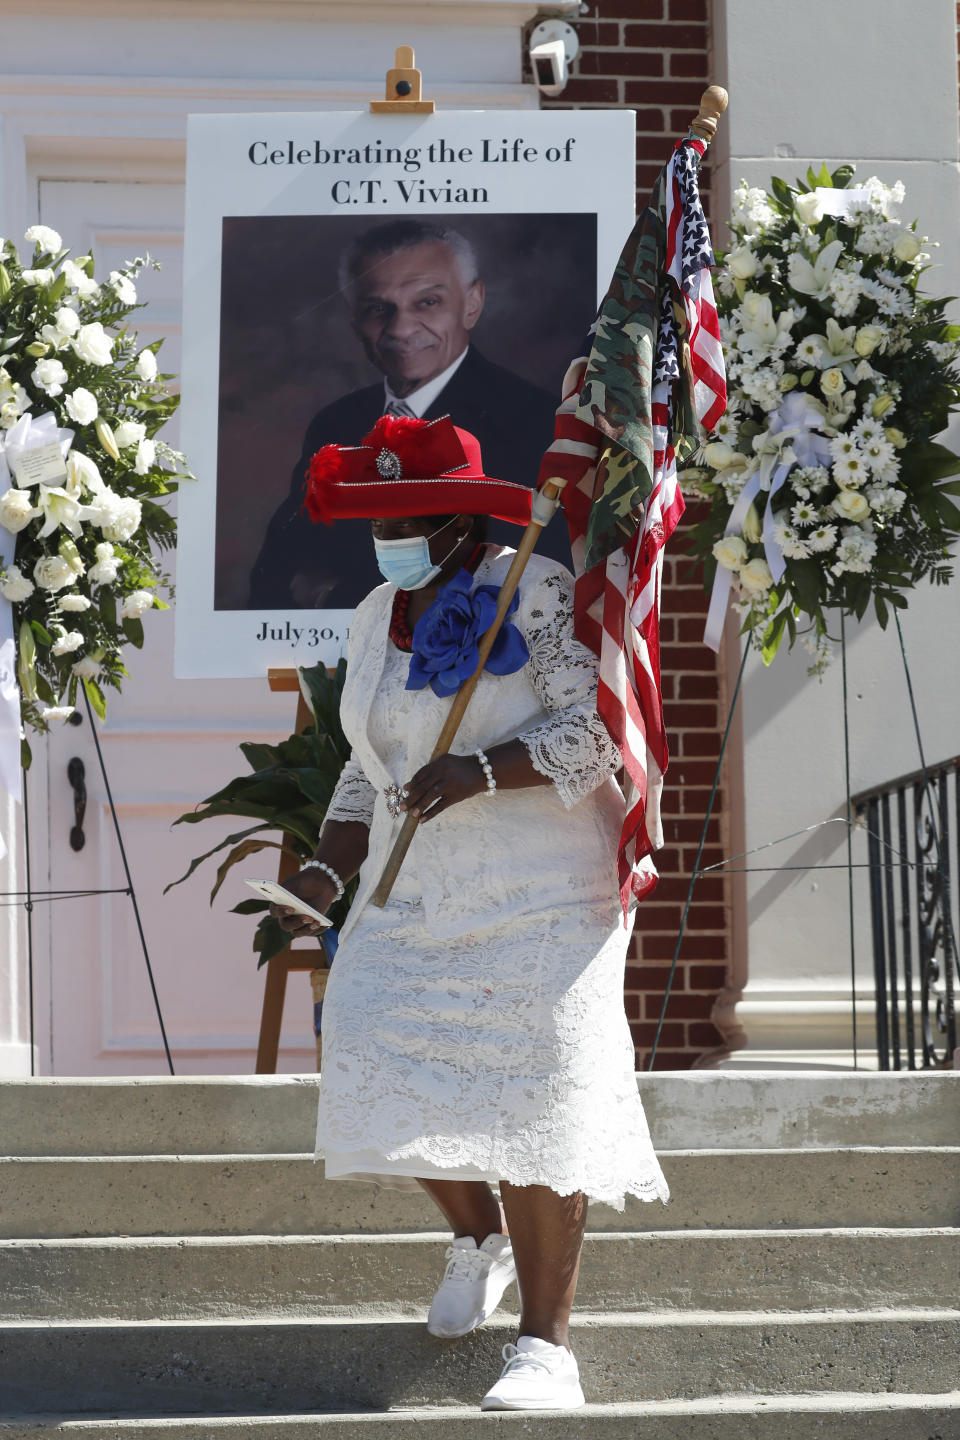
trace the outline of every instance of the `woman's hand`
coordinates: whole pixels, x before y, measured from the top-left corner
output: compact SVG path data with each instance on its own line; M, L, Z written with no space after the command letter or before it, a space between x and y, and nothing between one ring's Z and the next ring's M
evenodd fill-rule
M324 871L312 867L294 873L281 882L283 887L319 911L325 913L334 900L337 892L334 882ZM300 936L317 936L325 928L312 918L292 910L287 906L272 904L269 912L294 939Z
M485 791L487 787L484 773L476 756L459 756L443 754L422 767L406 785L406 799L402 800L400 808L414 815L424 823L442 813L456 803Z

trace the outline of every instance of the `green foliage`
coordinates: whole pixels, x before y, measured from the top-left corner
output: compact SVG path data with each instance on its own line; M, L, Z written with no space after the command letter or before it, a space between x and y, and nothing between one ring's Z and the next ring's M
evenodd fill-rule
M184 875L166 887L165 892L189 878L204 861L226 850L210 894L211 905L232 867L267 849L301 863L312 856L335 786L351 751L340 722L340 702L346 675L346 661L342 658L331 675L323 665L301 669L302 685L314 715L312 726L274 745L246 742L239 747L250 769L198 804L196 809L179 817L174 824L196 824L208 819L228 816L249 818L258 822L230 835L192 861ZM233 907L234 914L261 914L252 945L262 966L289 943L289 936L267 912L268 903L259 899L248 899ZM348 885L344 895L328 912L335 926L342 926L356 890L356 879Z

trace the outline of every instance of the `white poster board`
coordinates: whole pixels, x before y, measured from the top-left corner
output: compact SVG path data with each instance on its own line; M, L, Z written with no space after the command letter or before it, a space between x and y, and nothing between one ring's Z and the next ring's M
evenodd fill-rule
M423 116L324 113L190 117L188 131L181 440L197 480L180 491L176 623L176 674L185 678L264 676L268 668L333 662L344 653L352 609L378 579L365 520L313 526L299 508L308 457L324 443L358 444L393 396L428 418L447 413L481 442L486 473L534 486L567 363L578 353L634 219L634 112L456 112ZM562 518L548 529L540 549L561 559L570 557ZM502 530L490 537L515 542L519 532Z

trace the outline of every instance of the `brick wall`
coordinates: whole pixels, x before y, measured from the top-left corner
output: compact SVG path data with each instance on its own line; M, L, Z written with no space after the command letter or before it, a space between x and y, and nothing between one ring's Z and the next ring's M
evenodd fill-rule
M663 687L672 758L662 805L666 846L657 856L662 879L653 897L640 908L626 979L626 1006L637 1049L638 1068L646 1068L677 936L726 717L725 688L716 657L701 643L707 597L685 554L683 526L672 542L664 573L662 638ZM709 0L597 0L575 23L582 47L565 92L556 100L543 102L545 108L628 107L637 110L637 208L642 207L675 138L685 133L708 82ZM730 905L726 881L708 876L698 882L656 1061L656 1068L690 1068L724 1041L709 1017L716 997L724 985L730 953ZM726 795L723 787L718 795L703 864L720 860L726 831ZM701 184L709 208L710 168L705 165Z

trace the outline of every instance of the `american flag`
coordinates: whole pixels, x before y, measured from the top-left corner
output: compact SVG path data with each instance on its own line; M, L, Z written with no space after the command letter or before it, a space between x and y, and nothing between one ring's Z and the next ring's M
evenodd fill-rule
M618 881L624 913L657 884L652 851L663 843L659 806L668 757L661 696L659 620L663 549L685 510L677 476L677 453L687 457L697 444L697 423L713 427L725 410L726 390L718 321L709 269L714 260L697 186L697 171L706 143L691 137L679 142L628 242L595 326L588 360L576 361L567 373L552 446L544 457L539 479L560 475L567 481L563 502L570 533L576 579L575 633L600 659L596 709L623 758L626 783L626 813L618 850ZM677 320L677 307L684 317L682 337Z

